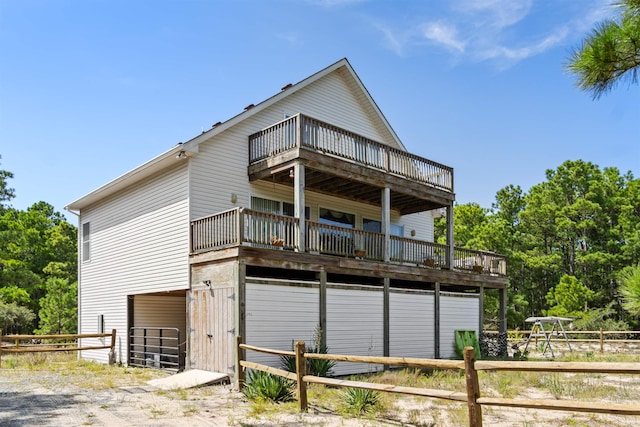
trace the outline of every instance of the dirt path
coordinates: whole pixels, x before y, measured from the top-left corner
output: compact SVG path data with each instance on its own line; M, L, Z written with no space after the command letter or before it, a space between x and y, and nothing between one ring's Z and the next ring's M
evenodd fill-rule
M286 426L290 427L305 426L466 426L466 407L461 404L431 399L398 398L387 419L348 419L325 409L312 406L308 414L298 414L292 405L283 410L273 409L255 416L251 405L228 385L218 385L186 390L163 391L145 384L151 375L157 377L169 374L145 369L143 374L132 373L124 368L116 375L95 374L61 369L55 371L1 368L0 373L0 426L14 427L31 426L165 426L169 427L192 426ZM504 409L485 407L483 411L484 425L493 427L530 426L640 426L640 417L607 416L596 414L573 414L564 412L521 409Z

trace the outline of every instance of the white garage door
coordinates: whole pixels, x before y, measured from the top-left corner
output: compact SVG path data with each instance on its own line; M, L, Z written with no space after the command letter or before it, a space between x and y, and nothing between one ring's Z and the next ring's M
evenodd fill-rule
M479 299L477 295L446 293L442 292L440 298L440 316L441 320L440 331L440 358L456 358L454 330L474 330L478 335L479 315Z
M397 357L435 358L434 297L433 292L408 290L404 291L391 289L389 299L390 356Z
M382 356L384 351L383 344L383 292L381 287L372 287L331 284L327 290L327 344L329 353L337 354L373 356ZM371 372L383 369L382 365L342 362L338 362L333 370L333 375L342 375Z
M292 344L299 340L310 342L313 338L315 329L319 324L319 286L314 283L286 283L278 282L278 284L251 283L251 278L247 278L246 291L246 337L245 342L250 345L279 350L292 350ZM282 364L279 356L247 351L246 359L250 361L280 368Z

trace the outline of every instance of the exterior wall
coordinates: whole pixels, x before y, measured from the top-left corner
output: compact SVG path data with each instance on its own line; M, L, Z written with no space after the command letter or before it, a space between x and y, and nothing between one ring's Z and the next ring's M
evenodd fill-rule
M456 358L454 330L475 330L478 337L479 313L479 299L477 295L460 294L441 292L440 301L440 358Z
M188 264L189 232L186 163L151 179L139 183L132 187L82 211L79 221L80 225L90 221L91 232L90 247L90 261L82 262L79 286L79 333L97 333L97 315L104 314L105 331L117 330L116 360L126 362L127 344L127 295L184 289L188 288L189 268ZM82 351L82 357L103 362L108 362L108 350ZM82 345L99 345L97 339L85 339Z
M383 287L357 286L338 284L328 284L327 293L327 345L329 353L340 354L370 356L383 356L384 348ZM355 373L372 372L383 369L381 365L369 365L361 363L337 362L333 370L333 375L345 375Z
M272 284L256 283L256 279L248 277L246 287L246 343L256 346L288 351L292 351L292 345L297 341L302 340L306 343L312 343L314 332L319 325L319 284L311 282L289 282L285 284ZM248 351L246 353L247 360L276 367L281 367L280 356Z
M432 291L420 291L391 289L389 299L389 326L390 330L389 345L389 356L394 357L435 358L435 330L434 295Z

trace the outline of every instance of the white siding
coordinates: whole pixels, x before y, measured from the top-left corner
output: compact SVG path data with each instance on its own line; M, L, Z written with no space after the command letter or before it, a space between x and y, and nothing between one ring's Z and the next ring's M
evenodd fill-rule
M441 293L440 302L440 358L456 358L454 330L474 330L478 335L479 315L479 299L477 295L466 295L450 293Z
M332 284L327 290L327 342L328 352L334 354L373 356L382 356L384 352L383 341L384 328L383 307L383 295L382 288L376 287L352 287L348 285L338 285ZM342 375L371 372L383 369L381 365L371 365L360 363L338 362L333 370L333 375Z
M180 166L137 184L126 191L116 194L81 212L80 223L91 222L91 260L82 264L79 290L80 318L80 333L95 333L97 328L97 315L104 314L106 332L116 328L118 336L116 354L118 361L126 361L127 341L127 295L183 289L188 289L188 273L189 233L186 162ZM108 350L84 351L82 357L104 362L108 360ZM96 343L97 340L84 340L84 344Z
M425 291L403 291L391 289L389 296L390 356L397 357L435 358L435 352L434 341L435 337L434 326L434 297L433 292Z
M255 346L288 351L292 351L292 344L299 340L311 343L315 330L319 324L319 288L317 284L305 283L286 285L264 284L251 283L251 278L246 278L246 343ZM280 368L281 364L279 356L247 351L246 356L247 360Z

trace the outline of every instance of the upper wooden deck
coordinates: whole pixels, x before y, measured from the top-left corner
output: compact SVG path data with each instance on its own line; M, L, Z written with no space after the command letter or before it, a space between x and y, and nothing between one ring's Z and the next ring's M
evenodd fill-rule
M346 130L301 114L297 114L249 136L249 159L248 174L251 181L265 179L287 185L292 185L290 172L294 162L299 161L304 163L306 172L305 187L310 190L380 206L381 200L380 188L388 187L391 192L391 208L406 214L450 206L454 200L453 173L452 168L380 143Z

